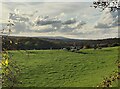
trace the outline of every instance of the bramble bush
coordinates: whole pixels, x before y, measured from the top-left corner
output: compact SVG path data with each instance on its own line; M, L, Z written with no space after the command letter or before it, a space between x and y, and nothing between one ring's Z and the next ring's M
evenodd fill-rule
M17 65L16 61L11 60L9 55L7 51L3 51L2 54L2 59L1 63L2 67L2 87L6 87L10 88L14 87L18 87L18 86L20 83L20 81L18 81L18 76L20 75L20 71L21 71L19 67L19 65Z

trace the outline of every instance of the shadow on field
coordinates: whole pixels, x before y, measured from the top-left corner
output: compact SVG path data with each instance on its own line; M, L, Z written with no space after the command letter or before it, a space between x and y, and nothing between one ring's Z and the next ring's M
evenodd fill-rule
M109 49L103 49L105 50L101 50L104 51L113 51Z
M76 52L74 53L86 54L93 54L91 53L84 52L78 51L80 52Z
M38 54L38 52L34 51L27 51L31 54Z

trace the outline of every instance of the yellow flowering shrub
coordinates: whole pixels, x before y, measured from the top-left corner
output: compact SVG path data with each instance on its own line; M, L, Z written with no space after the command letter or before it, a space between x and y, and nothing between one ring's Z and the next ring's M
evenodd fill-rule
M13 87L17 87L19 83L18 81L18 77L20 73L20 71L19 67L16 63L16 62L11 60L9 56L8 52L3 52L2 55L2 62L1 60L0 64L2 68L2 86L5 87L9 87L9 88Z

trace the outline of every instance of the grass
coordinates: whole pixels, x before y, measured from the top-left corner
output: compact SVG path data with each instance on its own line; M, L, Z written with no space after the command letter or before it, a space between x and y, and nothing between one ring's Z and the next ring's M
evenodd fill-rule
M29 59L25 52L22 53L17 51L11 51L9 52L13 54L13 60L17 61L17 62L22 70L21 73L22 73L19 79L22 81L21 87L64 87L91 87L95 86L96 87L101 81L102 83L103 78L108 76L116 69L117 71L117 65L116 67L115 62L118 58L118 47L112 47L110 48L105 48L97 50L89 49L83 49L78 53L71 52L60 50L29 50L30 54Z

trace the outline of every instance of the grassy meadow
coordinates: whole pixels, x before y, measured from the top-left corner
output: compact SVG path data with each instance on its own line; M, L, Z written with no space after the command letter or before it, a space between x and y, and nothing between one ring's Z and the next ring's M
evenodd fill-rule
M108 76L113 73L113 72L116 68L117 71L117 67L115 63L118 58L118 47L109 47L111 48L96 49L98 50L90 49L81 49L79 53L71 52L63 50L29 50L30 53L28 57L26 54L26 52L22 51L10 51L10 52L13 56L12 55L12 60L14 60L20 65L21 71L21 75L19 76L19 80L22 81L21 87L36 87L34 86L41 87L92 87L94 86L95 87L100 83L102 82L103 78ZM118 85L115 82L114 86Z

